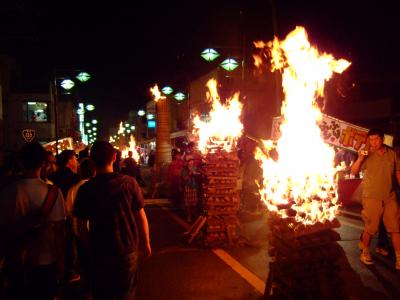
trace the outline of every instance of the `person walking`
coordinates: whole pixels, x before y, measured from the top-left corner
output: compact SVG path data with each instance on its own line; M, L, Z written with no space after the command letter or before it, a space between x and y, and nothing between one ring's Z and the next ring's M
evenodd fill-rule
M113 164L116 159L116 152L110 143L103 141L97 141L92 146L90 156L96 166L96 176L81 186L78 191L74 206L73 215L78 218L78 229L79 235L87 246L92 260L92 290L94 299L135 299L137 280L137 273L139 242L143 246L144 254L150 257L151 251L148 222L144 209L144 200L139 186L134 178L113 171Z
M394 176L400 184L400 162L395 151L383 144L384 133L379 129L371 129L368 133L368 139L370 147L367 154L363 150L359 150L358 157L351 168L351 174L356 175L360 170L363 171L362 188L362 206L363 204L362 216L364 223L364 230L362 236L362 252L359 259L366 265L374 264L369 251L369 246L371 238L378 230L380 221L383 215L383 222L387 232L391 234L393 247L395 251L396 259L395 268L400 271L400 227L399 220L400 212L396 197L394 190Z
M78 174L78 162L76 154L74 150L63 150L57 158L57 170L48 177L50 181L61 189L64 199L67 199L67 196L69 189L80 181ZM65 273L64 280L69 283L75 282L80 280L80 276L77 271L77 256L76 241L74 237L72 226L72 221L71 217L67 215L65 226Z
M46 151L39 143L34 142L25 145L20 151L23 168L23 178L11 184L0 191L0 226L8 233L6 241L5 271L9 284L9 289L4 299L34 299L53 300L57 291L57 280L62 263L65 213L63 195L58 187L47 184L40 177L41 170L46 160Z

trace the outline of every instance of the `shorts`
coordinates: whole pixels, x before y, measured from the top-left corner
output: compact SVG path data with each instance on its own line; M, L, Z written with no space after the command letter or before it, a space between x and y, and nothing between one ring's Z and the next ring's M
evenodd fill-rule
M399 220L400 216L400 212L398 202L397 204L395 193L391 193L391 195L387 199L383 200L379 200L375 198L367 198L363 197L362 201L363 207L362 214L362 218L365 224L364 230L373 236L378 230L380 222L383 214L383 221L387 232L392 233L400 233L400 224Z

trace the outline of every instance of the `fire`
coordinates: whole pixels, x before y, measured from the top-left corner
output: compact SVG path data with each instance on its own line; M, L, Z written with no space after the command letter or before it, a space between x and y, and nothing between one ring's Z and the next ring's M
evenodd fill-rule
M264 141L263 150L259 148L256 152L256 158L260 161L263 172L263 181L260 187L260 194L268 209L285 218L289 216L294 217L296 222L308 225L335 219L338 208L336 193L337 187L334 178L335 172L334 163L334 150L323 141L318 124L322 116L321 112L316 101L318 97L323 97L324 85L334 73L341 73L351 64L343 59L335 60L331 54L321 53L309 43L306 31L303 27L297 27L282 42L275 38L273 42L268 44L273 68L282 72L282 83L285 96L281 109L283 121L280 127L281 135L274 147L273 141ZM278 156L272 159L270 149L278 152Z
M157 84L156 84L151 88L150 89L150 90L154 97L154 101L157 102L160 100L167 98L163 95L161 93L159 89Z
M125 133L124 132L123 122L121 121L119 126L118 135Z
M216 149L223 149L228 152L231 152L235 148L238 138L242 135L243 125L240 120L242 105L239 101L239 94L237 93L231 98L227 100L225 104L221 103L217 90L217 81L214 79L210 79L207 84L209 91L207 97L212 106L209 116L209 121L202 121L198 115L194 119L194 128L193 133L198 139L198 147L201 152L205 154Z
M136 146L136 142L133 136L134 135L130 135L129 148L127 147L125 147L125 149L121 151L121 156L125 158L128 157L128 152L131 151L132 151L133 154L132 157L137 163L139 161L140 157L139 153L137 151Z

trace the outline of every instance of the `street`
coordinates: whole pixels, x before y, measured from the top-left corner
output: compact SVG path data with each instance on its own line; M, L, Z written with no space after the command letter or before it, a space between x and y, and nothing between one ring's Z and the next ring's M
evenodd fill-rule
M142 259L139 266L138 300L165 300L170 299L179 300L248 299L262 299L269 270L268 265L267 239L268 231L265 214L260 214L241 213L240 218L243 226L242 233L245 242L240 246L229 249L212 249L202 246L201 239L195 239L192 244L187 244L183 234L191 227L178 212L172 211L168 199L147 199L145 209L150 223L151 239L153 254L150 258ZM347 293L351 299L399 299L400 293L400 273L394 269L394 257L385 258L371 250L375 264L370 268L360 263L357 245L359 236L362 230L362 222L358 219L359 213L341 209L342 215L338 217L342 225L338 230L341 236L340 244L346 255L347 260L342 262L342 276L346 283ZM78 283L62 288L59 300L70 299L84 299ZM374 249L376 238L370 248Z

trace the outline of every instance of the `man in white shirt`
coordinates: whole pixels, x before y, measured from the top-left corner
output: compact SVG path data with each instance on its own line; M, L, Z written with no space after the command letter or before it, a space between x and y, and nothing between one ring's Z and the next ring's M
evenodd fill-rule
M58 194L53 206L39 229L30 234L26 249L26 253L23 265L19 265L20 257L16 257L20 246L16 242L27 237L29 230L21 230L35 215L39 215L50 188L40 177L40 172L46 158L45 149L38 143L34 142L25 145L21 150L21 158L24 171L23 178L5 187L0 193L0 224L9 235L6 252L5 267L11 287L9 296L25 299L54 299L57 288L57 279L58 265L62 256L65 213L63 195L58 188ZM21 236L17 235L22 232Z

